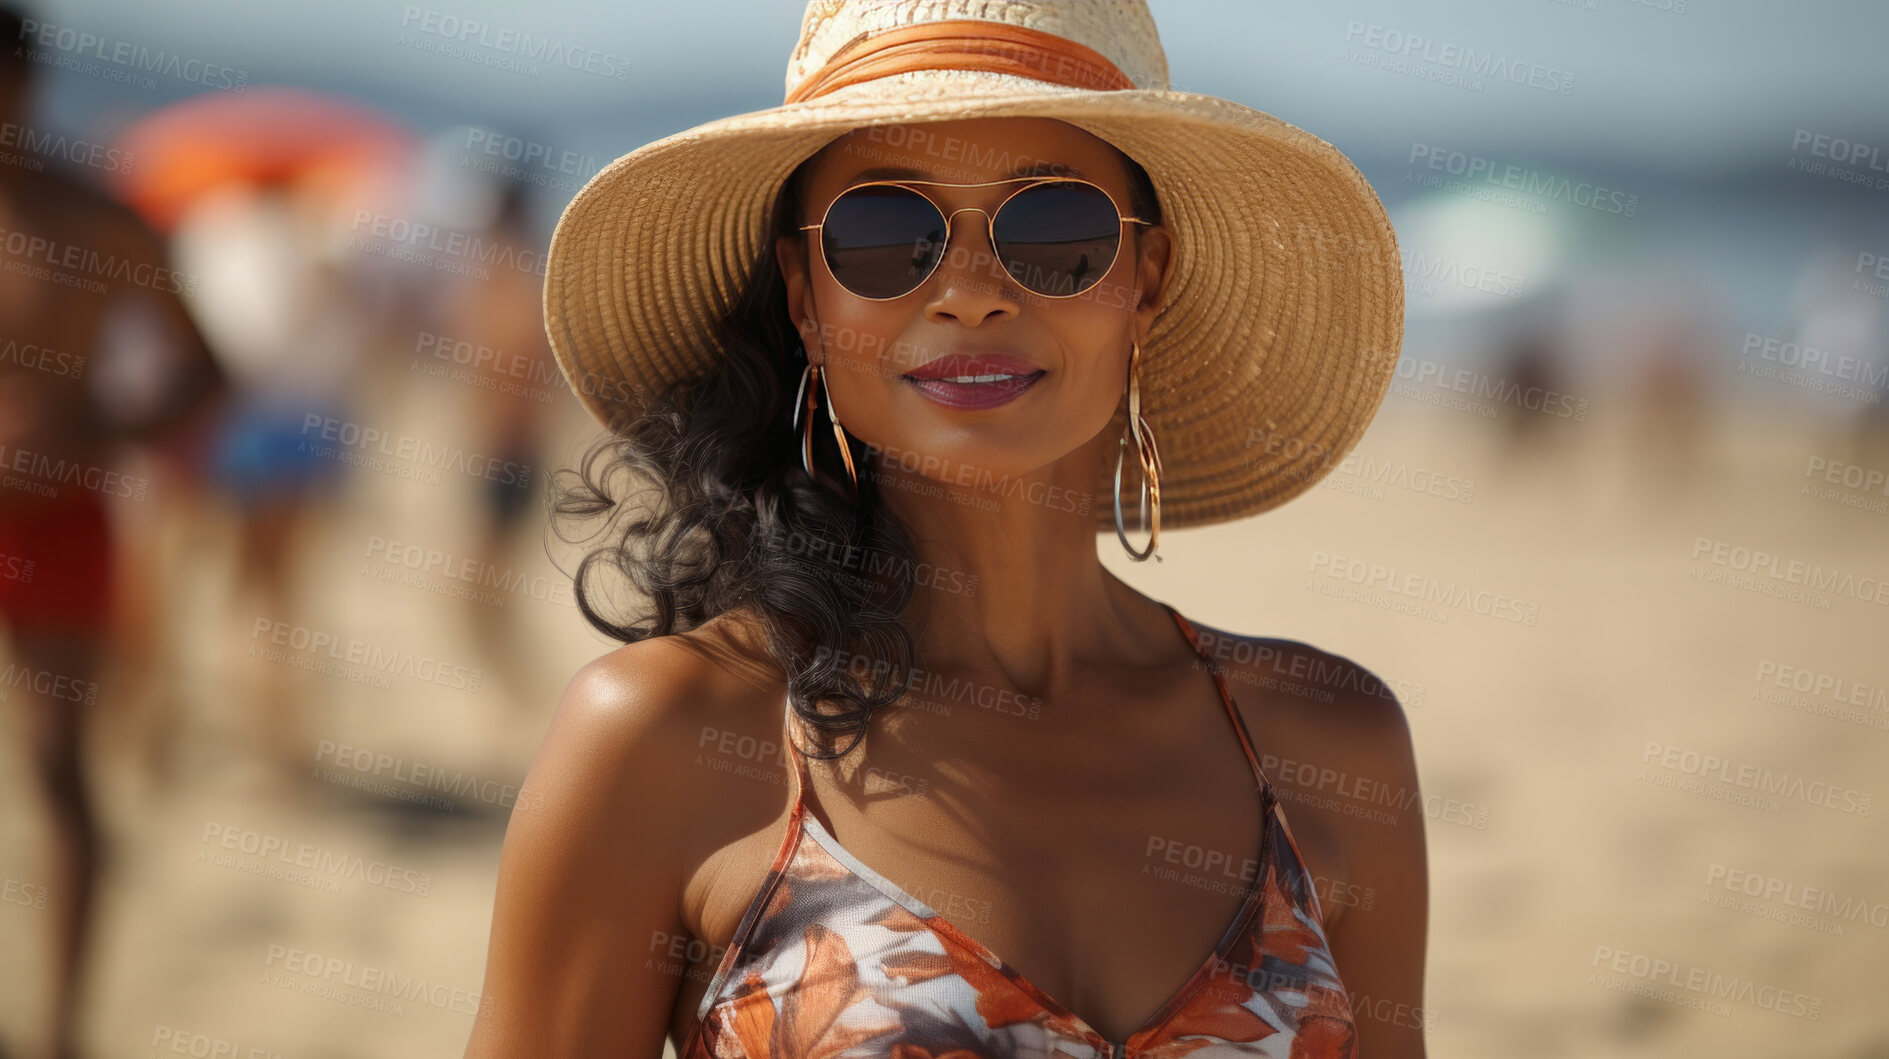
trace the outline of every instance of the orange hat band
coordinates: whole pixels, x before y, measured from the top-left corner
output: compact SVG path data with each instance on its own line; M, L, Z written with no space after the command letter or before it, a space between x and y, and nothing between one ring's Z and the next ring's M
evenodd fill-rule
M918 70L962 70L1014 75L1071 87L1100 91L1134 89L1134 82L1101 53L1067 38L1030 28L983 20L942 20L901 26L876 33L863 34L836 51L827 63L804 79L784 100L789 104L817 98L849 85Z

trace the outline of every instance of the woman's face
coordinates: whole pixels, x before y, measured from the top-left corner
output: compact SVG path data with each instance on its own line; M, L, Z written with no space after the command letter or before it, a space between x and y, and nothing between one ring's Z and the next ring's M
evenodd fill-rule
M1166 230L1146 227L1136 250L1135 224L1122 224L1121 249L1108 273L1079 296L1062 299L1042 297L1020 287L991 252L986 212L957 213L944 258L918 289L890 301L858 297L839 284L819 258L818 231L776 244L791 313L811 361L822 365L826 390L846 431L883 455L887 473L915 473L963 487L1023 477L1079 451L1107 425L1125 391L1131 345L1153 322L1170 257ZM810 161L801 204L805 224L820 220L830 200L861 179L914 179L966 184L1003 179L1040 165L1046 175L1082 177L1105 188L1126 213L1133 215L1126 166L1112 145L1068 123L1045 118L1001 118L861 129L840 137ZM1018 357L1025 365L996 370L1042 372L1029 386L999 404L993 387L925 383L912 377L930 361L952 355ZM990 212L1020 184L996 184L986 187L927 187L948 213L969 207ZM995 366L973 363L970 372L989 374Z

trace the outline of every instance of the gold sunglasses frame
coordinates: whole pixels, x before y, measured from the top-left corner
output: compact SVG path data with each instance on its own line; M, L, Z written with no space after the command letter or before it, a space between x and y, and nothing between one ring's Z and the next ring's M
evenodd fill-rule
M1024 192L1038 186L1059 183L1076 183L1094 188L1108 200L1119 217L1115 254L1099 274L1104 276L1116 266L1126 240L1122 239L1119 224L1137 223L1153 227L1159 222L1127 215L1107 189L1087 179L1062 176L1025 176L975 183L889 179L865 181L846 187L828 202L818 223L800 226L802 232L823 229L834 205L843 197L864 187L891 186L914 191L931 204L944 221L945 232L941 252L926 273L915 282L911 289L898 295L876 298L859 294L839 280L834 273L821 237L819 258L830 279L854 297L879 302L900 300L920 290L934 275L949 253L953 222L958 214L969 211L983 213L986 220L986 241L995 262L1002 263L1003 259L995 244L994 227L995 219L1009 202ZM932 195L922 190L920 186L967 188L986 187L1010 183L1024 184L1005 196L992 210L969 206L948 212ZM1034 297L1058 300L1082 297L1100 285L1100 279L1079 291L1069 294L1047 294L1029 288L1005 270L1006 277Z

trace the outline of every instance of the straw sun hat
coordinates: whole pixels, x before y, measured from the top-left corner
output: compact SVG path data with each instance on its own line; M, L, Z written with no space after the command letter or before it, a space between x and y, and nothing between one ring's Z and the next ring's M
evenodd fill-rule
M785 105L710 122L635 149L595 174L565 208L549 245L544 305L548 335L560 368L590 414L608 425L611 411L678 379L707 372L721 354L711 340L711 322L728 308L762 245L766 213L791 170L838 136L860 127L1007 116L1059 118L1110 143L1139 163L1150 176L1175 248L1164 306L1142 343L1140 411L1158 442L1161 528L1224 522L1274 508L1313 486L1355 445L1383 399L1400 355L1404 283L1393 229L1376 194L1351 162L1330 143L1276 118L1222 98L1170 90L1165 54L1144 0L812 0L787 67ZM1114 528L1113 504L1097 504L1098 530ZM1111 430L1127 428L1126 385ZM1125 481L1124 506L1134 512L1136 488Z

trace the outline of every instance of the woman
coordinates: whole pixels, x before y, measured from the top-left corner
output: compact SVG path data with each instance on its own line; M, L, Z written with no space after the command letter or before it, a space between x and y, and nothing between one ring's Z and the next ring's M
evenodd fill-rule
M789 65L786 105L690 130L618 159L574 198L551 241L546 324L566 379L612 433L558 498L559 516L633 510L577 572L584 615L625 645L585 666L568 685L507 832L472 1056L658 1055L707 1056L1418 1056L1427 887L1421 816L1347 816L1326 780L1275 788L1262 757L1315 766L1293 772L1416 795L1410 738L1398 704L1364 668L1298 642L1233 635L1190 621L1109 574L1091 545L1110 526L1135 559L1154 553L1160 529L1252 515L1305 491L1354 444L1387 388L1401 333L1401 279L1393 234L1371 189L1331 145L1235 103L1168 91L1165 61L1143 2L814 2ZM649 623L612 620L603 607L620 580L652 603Z

